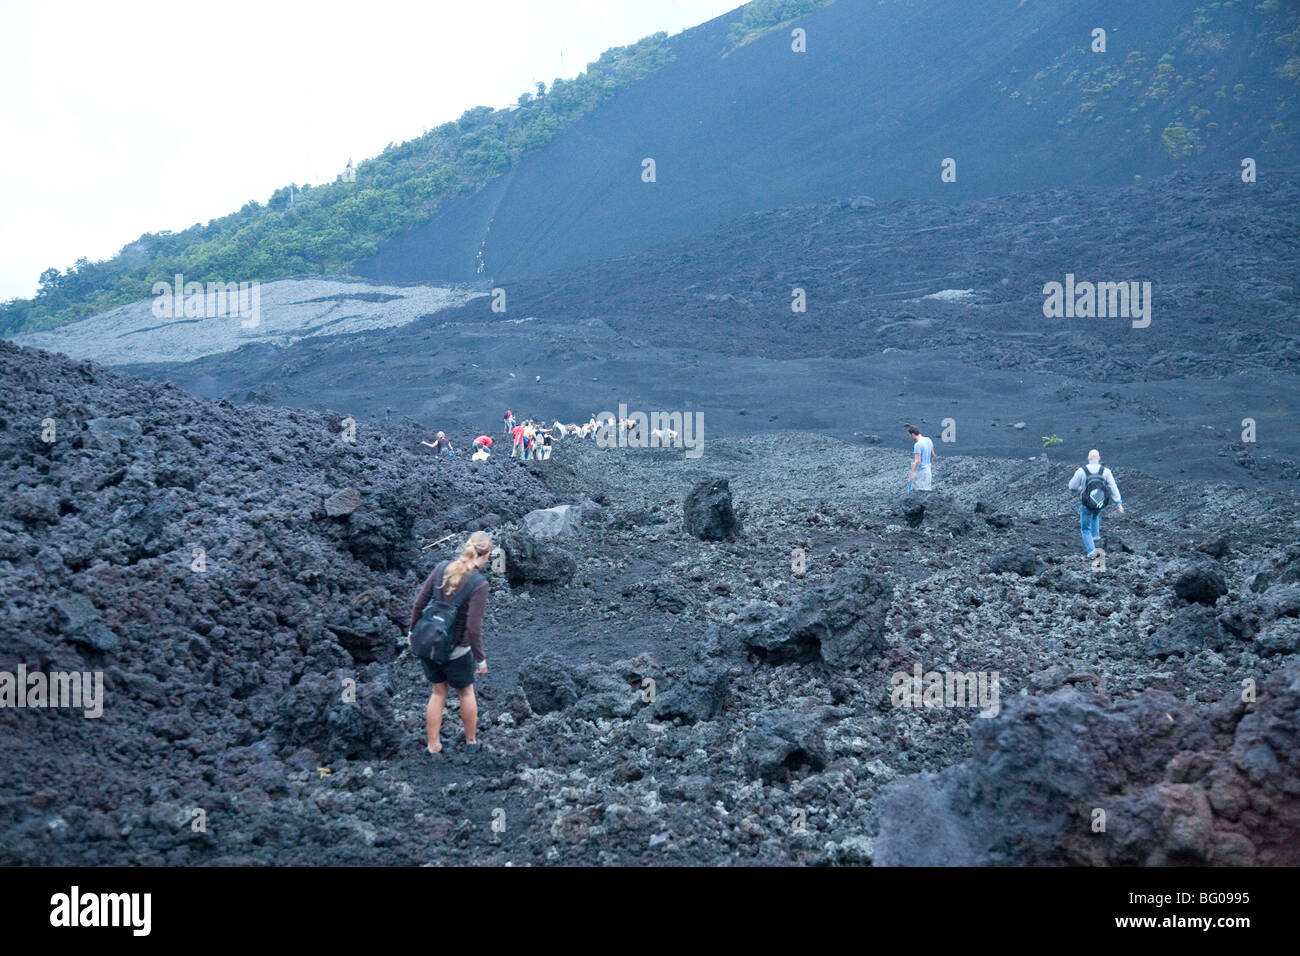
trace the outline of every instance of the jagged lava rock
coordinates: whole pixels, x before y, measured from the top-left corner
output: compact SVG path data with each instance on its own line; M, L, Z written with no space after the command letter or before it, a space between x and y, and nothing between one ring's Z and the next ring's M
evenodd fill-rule
M701 481L694 486L684 501L684 525L687 532L703 540L725 540L733 538L742 532L741 522L734 512L729 482L726 477L713 477Z

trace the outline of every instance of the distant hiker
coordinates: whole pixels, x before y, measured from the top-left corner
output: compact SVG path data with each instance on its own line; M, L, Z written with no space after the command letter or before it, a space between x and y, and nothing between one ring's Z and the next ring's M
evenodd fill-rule
M914 442L914 458L909 475L908 491L932 491L932 473L931 464L934 452L932 440L922 435L919 429L914 426L908 426L907 430Z
M541 432L541 456L542 460L549 460L551 456L553 441L552 429L543 428Z
M477 751L477 702L473 685L475 675L488 672L482 645L482 621L489 591L489 580L481 573L491 557L492 541L488 534L478 531L472 533L456 560L439 563L424 582L416 596L407 638L413 649L412 634L418 626L429 628L430 623L420 621L427 608L433 618L440 613L452 619L446 659L438 663L426 656L419 657L424 674L433 684L426 710L428 752L436 754L442 751L440 731L449 685L457 691L467 748ZM435 650L433 657L443 656Z
M535 436L535 429L531 419L525 422L523 434L524 449L523 454L523 458L526 462L531 459L534 446Z
M506 434L510 434L515 426L515 418L512 411L508 409L504 417L504 430Z
M524 447L523 443L524 427L522 424L516 424L510 430L512 441L511 458L519 457L523 458Z
M1091 559L1098 552L1104 555L1100 538L1100 516L1106 505L1113 501L1119 513L1124 513L1120 492L1110 469L1101 465L1099 451L1089 450L1087 464L1077 469L1068 486L1071 491L1081 494L1080 513L1082 538L1087 556Z
M386 408L385 413L385 421L391 421L391 408Z
M435 449L435 456L441 457L445 451L447 457L452 457L454 453L450 442L447 440L444 432L439 431L436 436L434 444L423 440L421 443L427 446Z

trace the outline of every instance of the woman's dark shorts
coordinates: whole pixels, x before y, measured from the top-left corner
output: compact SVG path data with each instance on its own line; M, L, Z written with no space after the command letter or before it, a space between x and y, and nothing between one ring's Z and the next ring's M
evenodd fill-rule
M458 690L471 686L474 681L474 671L476 666L473 653L464 654L441 665L419 658L422 667L427 678L433 683L450 683L452 687Z

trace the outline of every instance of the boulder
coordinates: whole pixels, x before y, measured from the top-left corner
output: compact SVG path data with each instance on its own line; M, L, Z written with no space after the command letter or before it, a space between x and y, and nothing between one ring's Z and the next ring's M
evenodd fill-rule
M946 532L954 536L963 536L971 531L971 521L965 508L955 504L944 496L933 492L917 491L905 495L898 503L894 512L909 527L925 526L940 532Z
M1176 595L1184 601L1212 605L1228 591L1226 576L1222 568L1216 560L1207 557L1184 560L1176 564L1171 571L1173 589Z
M400 738L388 689L379 684L357 683L355 700L345 700L342 691L342 679L347 673L339 671L331 675L309 674L283 694L276 709L274 730L289 751L310 745L325 760L383 758L397 751Z
M47 524L52 525L58 522L60 517L60 508L58 498L53 488L46 485L41 485L34 488L23 490L11 496L6 502L6 516L30 525ZM21 548L14 544L9 549L21 552Z
M160 494L153 496L133 514L122 538L131 550L131 560L139 560L146 557L153 557L184 547L184 537L181 531L185 510L185 494L172 487Z
M551 508L535 510L525 515L524 524L530 534L539 541L568 537L579 527L583 519L583 511L579 506L569 505L561 505Z
M885 578L873 571L844 572L842 579L805 592L795 599L788 612L774 619L742 620L738 623L742 643L756 656L769 663L807 663L819 659L833 666L844 667L862 664L886 649L885 622L893 597L893 585Z
M1218 620L1225 633L1241 640L1250 640L1260 628L1264 619L1257 608L1248 608L1238 606L1225 609L1219 616Z
M579 697L573 707L575 716L588 719L632 717L643 705L640 689L617 672L618 665L610 666L589 662L577 666L572 675Z
M1300 583L1300 546L1292 546L1281 556L1272 556L1260 564L1249 577L1249 590L1257 593L1279 584Z
M1143 650L1147 656L1163 658L1175 654L1193 654L1204 648L1223 646L1223 632L1212 608L1201 605L1188 605L1177 610L1171 623L1159 629L1147 638Z
M1000 719L972 721L972 757L941 772L908 776L886 786L875 802L879 827L873 863L880 866L903 865L1296 865L1300 860L1300 802L1300 664L1294 663L1266 678L1257 701L1245 706L1236 687L1219 704L1194 707L1158 690L1106 705L1069 687L1047 696L1008 697ZM1105 832L1093 829L1105 813Z
M1294 584L1282 584L1271 588L1265 592L1259 604L1262 615L1267 618L1272 619L1284 617L1300 617L1300 585Z
M331 623L326 625L353 661L362 665L376 661L391 661L397 651L406 647L404 632L396 630L387 618L379 616L354 626ZM395 632L401 636L400 643L395 640Z
M652 711L655 719L663 721L676 719L688 724L711 720L721 714L725 705L728 683L727 671L717 667L692 667L683 681L673 683L656 695Z
M994 555L988 560L989 570L994 573L1014 573L1024 577L1033 576L1045 567L1044 563L1037 555L1033 548L1024 544L1018 544Z
M519 531L507 537L501 545L504 553L506 578L513 588L533 584L547 585L566 584L571 581L576 571L576 562L566 551L559 547L540 541L526 531Z
M1217 559L1222 559L1230 552L1229 537L1225 534L1216 536L1202 541L1195 546L1196 550Z
M788 779L805 767L813 771L825 768L827 757L820 720L816 714L791 708L776 708L762 711L755 715L752 729L745 734L742 744L745 766L751 779L762 779L769 782Z
M734 513L728 478L714 477L699 482L688 495L684 504L684 523L686 531L703 540L723 540L732 539L742 532L741 522Z
M543 653L521 662L518 671L518 683L531 712L539 715L561 710L575 703L580 696L574 680L567 665L556 655ZM628 697L633 696L629 688Z
M1265 655L1282 654L1292 654L1300 650L1300 619L1283 617L1267 624L1254 636L1254 646L1258 652Z

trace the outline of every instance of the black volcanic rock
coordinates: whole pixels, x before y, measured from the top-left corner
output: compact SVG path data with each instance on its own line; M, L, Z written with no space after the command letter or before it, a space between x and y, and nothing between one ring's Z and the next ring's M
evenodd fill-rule
M819 660L836 667L863 665L885 649L887 642L884 634L885 622L895 591L888 580L874 571L844 572L841 579L803 593L796 598L789 611L776 619L756 622L740 622L739 640L758 658L768 663L806 663Z
M1252 592L1262 592L1277 584L1300 583L1300 546L1291 546L1282 554L1276 555L1258 565L1249 580L1249 587Z
M342 676L309 675L285 693L278 702L275 723L276 733L288 747L310 746L325 759L377 758L391 754L399 745L389 692L381 685L365 684L351 688L345 687ZM355 691L355 700L347 699Z
M1147 638L1143 650L1150 657L1165 657L1175 654L1193 654L1205 647L1215 648L1221 646L1222 630L1213 608L1198 604L1181 607L1175 614L1173 621L1159 629Z
M1045 566L1033 548L1028 545L1021 544L1009 547L995 554L988 561L990 571L996 573L1014 573L1024 577L1034 576Z
M803 769L819 770L825 766L827 759L823 728L818 714L788 707L765 710L755 715L752 729L744 736L743 747L745 765L751 777L768 781L789 778Z
M326 499L324 503L325 513L332 518L343 517L352 514L362 503L361 497L355 488L347 488L337 492Z
M635 508L631 509L616 509L607 522L611 530L629 530L633 528L648 525L663 524L667 522L667 517L658 512L653 512L644 508Z
M1172 586L1176 595L1184 601L1213 605L1222 596L1228 592L1227 580L1222 567L1210 557L1196 559L1191 559L1180 562L1171 571Z
M912 799L907 812L954 828L974 857L1008 863L1285 862L1295 841L1294 727L1277 678L1300 631L1300 602L1288 581L1234 589L1213 608L1176 601L1163 578L1167 553L1211 535L1232 535L1224 573L1234 583L1287 568L1295 494L1258 489L1245 510L1193 482L1167 481L1126 467L1119 481L1135 505L1116 523L1143 545L1106 575L1087 572L1060 465L952 456L940 474L953 503L987 502L968 536L900 527L894 511L903 455L797 431L710 441L708 465L734 470L750 533L737 541L703 545L676 527L681 494L707 473L694 459L567 441L549 463L440 461L409 454L428 430L405 424L359 425L356 445L340 442L335 417L283 408L226 406L36 353L0 353L0 672L20 664L104 670L105 719L1 707L0 864L170 865L477 864L489 865L842 864L874 862L871 836L888 782L930 772L937 796ZM564 549L576 566L568 588L503 588L495 572L483 628L490 669L477 683L482 752L466 753L455 695L448 703L439 758L423 749L429 683L411 654L391 655L409 623L412 594L434 563L455 553L463 534L427 553L418 548L482 514L513 530L530 511L590 497L608 506L605 519L572 527ZM992 721L955 707L911 710L891 702L891 673L926 668L1001 672L1006 710ZM1259 639L1222 627L1220 654L1201 649L1181 660L1143 655L1143 635L1206 611ZM59 601L77 593L120 642L110 653L69 641ZM87 439L77 417L135 417L142 433L111 455ZM1037 578L979 573L1000 547L1029 546L1048 566ZM347 516L328 518L321 503L341 488L357 488L362 504ZM52 447L29 425L52 413L69 418ZM1058 709L1045 694L1072 683L1088 706ZM42 519L28 523L4 507L19 492L33 501ZM152 501L163 502L145 533L128 539L131 521ZM1108 812L1105 850L1088 827L1094 807ZM669 519L617 527L611 517L637 511ZM994 535L980 518L1000 511L1015 521ZM504 808L510 829L495 837L484 824ZM192 808L207 810L208 833L189 830ZM950 787L964 759L985 767ZM1244 677L1258 681L1258 701L1242 702ZM1154 682L1169 693L1137 705Z
M555 498L526 470L504 470L488 478L458 461L431 473L409 448L413 425L361 424L354 443L340 440L339 416L203 401L166 384L139 381L94 365L0 343L0 554L0 670L104 671L103 719L0 708L7 759L0 764L0 793L62 793L70 779L79 783L47 813L20 802L0 805L4 861L208 861L241 856L232 834L242 826L266 826L265 839L286 849L305 825L265 809L291 773L281 758L306 747L329 763L388 758L398 751L401 730L385 680L394 640L409 627L410 599L433 558L418 551L419 536L442 529L437 516L451 502L515 519ZM145 792L145 780L165 781L152 789L217 816L237 793L244 823L213 824L223 839L189 839L190 828L163 831L142 826L156 799ZM320 504L340 488L356 488L362 504L346 516L328 518ZM76 821L77 840L50 844L62 821ZM54 443L39 440L46 417L58 423Z
M1196 550L1220 560L1226 557L1231 550L1228 535L1219 535L1199 542L1196 546Z
M971 526L971 522L965 510L955 504L945 496L934 492L914 492L904 496L899 502L895 511L909 527L918 527L922 525L937 531L959 536L969 533Z
M879 834L875 844L875 865L1031 865L1063 862L1086 865L1295 865L1300 862L1300 845L1294 838L1300 815L1300 665L1293 664L1266 680L1256 704L1242 704L1240 689L1232 689L1219 705L1194 709L1166 693L1152 691L1106 706L1067 688L1045 697L1011 697L999 719L972 721L973 757L939 774L914 775L888 785L878 801Z
M689 670L685 681L672 685L657 694L653 704L653 712L656 720L668 720L677 719L689 724L711 720L720 715L724 710L727 692L728 676L725 670L716 666L702 666Z
M722 477L713 477L701 481L692 488L684 501L684 524L686 531L703 540L727 540L735 537L742 532L741 523L733 510L729 479Z
M505 574L512 587L519 587L532 584L553 585L569 583L576 570L575 561L563 546L540 541L524 529L508 536L502 543L505 560Z
M579 692L569 669L563 661L554 654L544 653L525 660L519 668L518 681L530 709L534 714L546 714L573 705L579 698Z
M858 213L828 203L771 209L733 220L709 233L597 265L511 282L511 315L537 317L523 328L490 310L488 296L440 315L438 388L410 389L407 382L428 380L427 321L355 336L315 337L287 351L265 345L146 371L208 394L242 395L250 387L268 388L280 404L392 407L437 421L461 445L517 400L521 333L538 359L548 351L573 361L547 361L535 401L558 418L586 421L592 380L621 393L646 385L616 360L630 342L660 371L648 396L667 409L683 402L710 409L709 436L753 434L779 425L806 429L802 442L850 428L885 433L901 374L925 385L927 401L964 408L971 421L1021 416L1104 420L1123 441L1158 441L1167 452L1143 463L1155 475L1284 487L1300 478L1300 431L1282 429L1254 457L1262 466L1247 474L1228 451L1220 425L1231 406L1257 401L1250 376L1289 371L1300 344L1284 295L1294 282L1290 253L1260 258L1259 247L1292 250L1300 201L1297 176L1278 170L1262 190L1243 190L1238 178L1186 171L1105 191L1075 186L972 201L945 192L937 201L897 201ZM1130 337L1124 349L1095 350L1098 322L1069 321L1051 326L1052 348L1026 349L1044 333L1042 282L1065 278L1059 263L1070 262L1079 277L1104 278L1117 258L1155 283L1166 318ZM1040 458L1034 430L980 426L962 431L961 455ZM947 287L975 289L985 300L966 304L919 298ZM789 315L792 286L806 287L814 306L806 316ZM486 477L511 463L500 451L481 471ZM751 408L746 417L712 404L721 387L731 409ZM936 488L949 489L945 457L939 457ZM1296 403L1285 388L1274 396L1294 416ZM1219 322L1223 311L1250 317L1245 322ZM825 334L826 308L834 310L835 334ZM752 371L758 357L769 363L761 376ZM1172 434L1162 431L1171 417L1181 424ZM902 471L889 496L906 487ZM860 423L849 409L871 410ZM1010 510L995 492L987 501ZM1061 449L1082 457L1087 447ZM683 348L698 358L680 362Z

